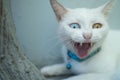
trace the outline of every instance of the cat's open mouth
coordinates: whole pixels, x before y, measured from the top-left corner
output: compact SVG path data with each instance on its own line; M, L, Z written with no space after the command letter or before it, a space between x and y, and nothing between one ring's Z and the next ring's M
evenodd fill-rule
M90 43L82 43L74 42L74 48L77 54L80 58L84 58L88 56L88 53L91 48L94 44L89 42Z

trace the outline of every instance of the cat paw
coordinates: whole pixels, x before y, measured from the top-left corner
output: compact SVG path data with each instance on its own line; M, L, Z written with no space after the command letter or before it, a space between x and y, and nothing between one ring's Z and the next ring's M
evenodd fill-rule
M54 69L48 66L49 67L45 67L41 69L41 74L45 76L46 77L56 76Z
M57 65L48 66L41 69L41 73L45 76L48 77L55 76L66 75L71 73L69 72L67 68L66 70L66 66L63 64L55 64Z

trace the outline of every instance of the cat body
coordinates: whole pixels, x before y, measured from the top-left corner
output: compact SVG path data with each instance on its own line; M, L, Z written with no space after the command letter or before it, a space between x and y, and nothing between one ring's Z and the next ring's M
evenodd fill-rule
M81 63L76 61L72 59L71 61L72 67L71 71L76 74L87 73L92 72L99 73L104 72L104 73L108 72L112 72L115 71L116 67L117 69L117 65L116 65L119 60L120 52L120 45L118 45L118 44L120 40L118 37L118 36L120 37L118 34L120 34L120 31L112 30L110 31L109 32L109 33L107 37L102 45L102 50L97 54L93 57L85 61L81 62ZM67 62L67 55L64 54L68 51L67 50L66 47L63 47L63 53L66 64ZM112 40L113 39L115 40Z
M91 9L84 8L72 9L67 9L65 8L55 0L50 0L51 4L57 18L59 25L59 32L60 39L63 44L62 52L64 59L65 63L59 64L58 64L51 66L45 67L41 69L41 73L46 76L66 75L67 74L79 74L77 75L63 80L107 80L112 80L113 75L115 74L116 70L119 66L118 64L120 64L119 62L120 50L119 51L120 46L119 43L120 39L119 37L120 31L109 30L109 26L106 19L107 19L108 14L110 11L114 2L114 0L112 0L101 6L97 8ZM71 55L73 56L68 56ZM77 56L77 60L76 58Z

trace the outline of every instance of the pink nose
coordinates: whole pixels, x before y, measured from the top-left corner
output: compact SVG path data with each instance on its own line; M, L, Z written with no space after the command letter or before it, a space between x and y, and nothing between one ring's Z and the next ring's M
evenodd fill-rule
M88 40L91 39L92 35L92 33L90 32L86 32L88 33L83 33L83 35L84 39Z

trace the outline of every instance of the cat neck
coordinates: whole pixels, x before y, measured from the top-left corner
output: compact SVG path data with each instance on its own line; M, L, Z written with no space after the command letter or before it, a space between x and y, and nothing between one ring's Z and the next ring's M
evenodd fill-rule
M86 57L81 59L82 58L80 58L70 51L68 49L67 56L68 54L68 59L70 59L72 59L78 62L83 62L91 58L101 51L101 47L100 47L95 50L96 51L91 52L91 54ZM66 65L66 66L67 69L71 69L72 67L71 61L70 63L69 60L68 61Z
M82 62L87 60L91 58L101 51L101 47L98 48L92 52L86 57L84 58L80 58L72 52L68 50L67 54L69 58L74 60L78 62Z

